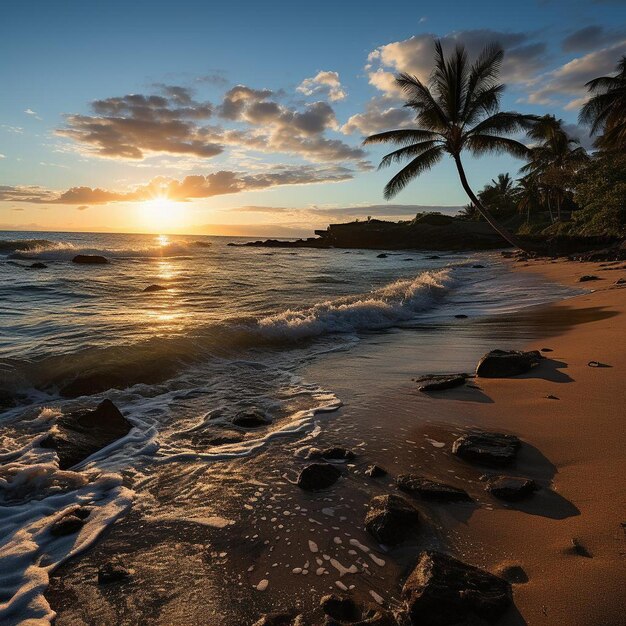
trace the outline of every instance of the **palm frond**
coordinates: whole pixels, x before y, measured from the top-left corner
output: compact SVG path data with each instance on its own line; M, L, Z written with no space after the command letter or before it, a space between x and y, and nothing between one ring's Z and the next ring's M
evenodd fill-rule
M468 136L465 144L467 149L478 155L493 153L499 154L506 153L516 157L523 158L527 157L529 153L529 148L519 141L506 137L496 135L482 134Z
M406 187L407 184L422 173L432 168L444 156L444 148L437 146L423 153L416 157L396 174L386 185L384 189L384 195L385 199L389 200Z
M403 161L409 158L421 155L428 150L437 146L443 147L441 140L432 140L430 141L425 141L406 146L392 152L384 156L381 161L378 168L381 169L389 166L394 163Z
M429 130L417 129L397 129L383 132L371 135L364 139L363 144L384 143L394 143L398 145L408 145L415 142L434 140L438 135Z

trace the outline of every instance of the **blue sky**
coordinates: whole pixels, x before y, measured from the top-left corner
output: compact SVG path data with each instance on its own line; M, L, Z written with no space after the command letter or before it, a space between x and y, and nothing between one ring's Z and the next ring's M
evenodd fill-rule
M342 219L370 214L400 218L415 212L417 205L455 206L467 203L450 163L443 163L404 190L388 207L382 199L382 187L392 171L372 171L384 150L359 148L363 135L408 122L388 79L399 69L427 76L433 36L443 37L448 46L459 40L472 52L490 41L498 40L507 51L501 79L509 85L502 108L538 113L552 112L572 125L569 130L587 140L575 125L585 80L610 72L626 49L626 5L623 1L453 2L319 2L218 3L190 1L168 2L81 1L4 2L0 27L0 81L0 228L205 232L300 234L333 220L335 208ZM465 157L471 183L478 189L501 171L517 172L520 162L504 157L476 159ZM145 98L140 102L123 98L130 94Z

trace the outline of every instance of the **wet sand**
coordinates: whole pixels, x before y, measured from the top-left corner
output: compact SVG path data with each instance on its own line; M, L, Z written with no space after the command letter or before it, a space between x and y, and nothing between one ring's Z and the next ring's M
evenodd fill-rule
M487 321L470 319L374 335L349 351L334 353L312 363L302 374L337 393L345 407L323 418L322 432L308 441L282 439L257 456L194 468L196 483L192 492L179 492L176 464L145 485L145 493L127 517L116 524L91 552L57 570L46 596L58 614L57 624L135 624L190 624L230 625L252 624L264 611L297 607L321 622L315 610L322 595L343 587L359 599L380 600L390 609L398 605L401 582L424 547L436 547L494 572L509 564L522 565L529 582L514 585L515 606L500 624L563 624L616 626L623 623L625 607L624 474L624 318L626 290L611 285L626 272L601 270L596 264L533 262L514 271L542 272L549 280L576 285L580 274L596 273L605 279L583 286L598 289L561 303ZM362 527L366 504L372 496L396 491L394 476L411 470L465 488L475 500L471 503L429 505L416 500L423 521L412 540L390 551L378 546ZM484 491L480 468L461 461L449 453L452 441L471 426L515 434L525 441L513 473L534 478L542 489L520 505L503 505ZM545 361L528 375L504 380L479 380L476 385L429 395L420 393L410 378L430 372L470 371L483 353L494 348L523 348L553 348ZM343 477L331 490L314 494L305 493L292 483L304 462L298 450L307 445L323 448L334 444L349 447L357 453L356 461L341 466ZM131 583L99 586L95 580L98 566L115 557L135 571ZM374 480L362 474L371 462L384 466L390 476ZM582 556L571 549L575 537L590 556ZM586 364L594 358L612 367L592 368Z

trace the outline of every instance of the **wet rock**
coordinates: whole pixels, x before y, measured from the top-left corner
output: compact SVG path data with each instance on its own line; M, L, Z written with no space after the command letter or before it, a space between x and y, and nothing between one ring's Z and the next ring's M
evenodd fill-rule
M86 255L80 254L73 257L72 262L79 264L107 264L110 262L105 257L98 255Z
M99 568L97 578L99 584L107 584L129 580L131 577L131 571L122 565L113 563L107 563Z
M298 486L307 491L319 491L330 487L338 480L341 475L341 471L329 463L314 463L303 468L298 477L297 482Z
M546 347L540 349L540 352L553 352L553 349Z
M439 552L427 551L421 553L417 565L404 584L402 594L411 623L422 626L449 626L475 623L481 619L491 624L508 608L512 601L511 586L509 582L499 577Z
M515 351L493 350L482 357L479 362L476 369L476 374L478 377L491 378L497 378L513 376L527 372L539 363L542 357L539 351Z
M437 260L441 258L439 255L430 255L425 258L428 260Z
M365 471L365 475L372 478L377 478L382 477L387 475L387 471L381 467L374 464L369 466Z
M230 431L210 437L205 440L206 444L212 446L217 446L240 443L244 440L244 436L242 434L235 431Z
M388 256L387 254L383 253L377 255L377 258L387 258Z
M397 485L400 490L416 495L426 500L441 501L471 501L471 498L465 490L443 483L429 480L417 475L411 474L404 474L397 477Z
M320 456L327 460L343 461L352 460L355 458L355 454L350 450L345 448L339 447L332 447L334 448L329 448L321 452Z
M423 392L427 392L444 390L460 386L465 384L468 375L463 373L457 374L427 375L414 379L418 384L418 389Z
M82 528L85 523L85 521L79 517L73 514L69 514L56 521L50 528L50 532L54 537L59 537L77 533Z
M105 399L94 409L85 409L72 412L57 419L55 432L49 435L40 443L41 447L55 449L59 458L59 468L67 469L79 463L94 453L124 436L131 430L132 426L109 399Z
M496 476L489 479L485 489L498 499L509 501L516 501L521 500L531 495L538 487L534 480L519 477L505 476Z
M152 284L141 290L145 293L164 291L168 289L168 287L162 285L156 284Z
M471 268L476 269L484 269L485 267L484 265L480 264L475 264L471 266L473 267Z
M251 408L239 412L232 420L232 424L245 428L255 428L268 425L272 423L272 420L261 411L257 409Z
M489 432L471 432L460 437L453 443L452 452L465 460L490 465L509 465L514 461L522 442L516 436L505 434Z
M528 582L529 580L528 576L523 568L519 565L505 565L498 568L497 573L500 577L512 584L523 584Z
M586 282L600 280L600 277L593 275L584 275L579 278L579 282Z
M45 264L41 262L35 262L30 265L30 268L35 269L46 269L48 266Z
M569 551L574 554L580 556L587 558L592 558L592 555L586 547L582 543L578 538L571 538L571 547Z
M468 317L468 315L464 314L457 314L453 316L457 319L467 319Z
M380 544L394 545L400 543L417 528L419 521L419 513L415 507L403 497L393 494L374 497L369 504L369 509L365 518L365 528Z
M344 597L334 594L330 594L322 598L320 602L320 608L331 620L326 622L326 626L341 626L345 625L358 626L395 626L396 622L392 618L390 614L376 605L369 603L361 603L350 597Z

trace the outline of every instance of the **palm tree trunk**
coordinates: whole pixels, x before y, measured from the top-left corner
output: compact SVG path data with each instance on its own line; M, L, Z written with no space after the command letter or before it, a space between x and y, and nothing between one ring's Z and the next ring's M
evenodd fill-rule
M478 211L495 231L506 241L511 245L518 248L523 251L528 252L520 243L517 238L513 235L505 228L497 222L490 212L480 201L474 193L468 182L459 156L454 156L455 162L462 185L466 193Z

